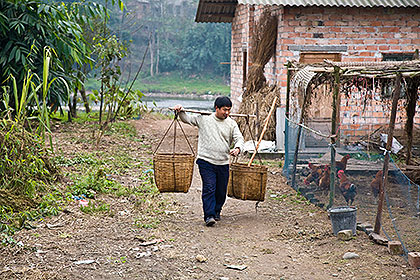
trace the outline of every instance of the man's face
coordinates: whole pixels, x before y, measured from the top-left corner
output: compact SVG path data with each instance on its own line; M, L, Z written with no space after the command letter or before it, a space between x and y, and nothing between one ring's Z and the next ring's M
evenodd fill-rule
M220 108L216 107L216 111L215 115L220 119L225 119L229 116L231 109L231 107L228 107L224 106Z

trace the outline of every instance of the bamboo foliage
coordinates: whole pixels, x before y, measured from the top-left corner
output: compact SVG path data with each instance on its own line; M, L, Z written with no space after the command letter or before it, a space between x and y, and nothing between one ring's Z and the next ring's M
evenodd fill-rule
M55 51L48 47L47 46L44 50L43 67L42 80L34 73L30 70L28 70L24 78L19 93L19 88L17 85L16 79L13 75L9 75L9 78L12 82L12 88L14 97L16 101L15 103L14 114L9 114L13 109L9 107L9 103L7 98L9 89L3 85L3 93L5 100L3 103L6 109L6 117L11 121L23 126L32 120L34 120L38 125L35 131L41 138L45 145L46 135L47 133L51 150L53 148L50 127L50 121L48 103L47 99L49 91L54 82L59 81L65 86L65 90L69 93L69 88L66 81L61 77L55 77L49 81L49 71L53 52ZM27 114L28 105L35 102L34 112L30 115ZM31 124L27 127L31 128ZM38 96L42 97L40 100Z

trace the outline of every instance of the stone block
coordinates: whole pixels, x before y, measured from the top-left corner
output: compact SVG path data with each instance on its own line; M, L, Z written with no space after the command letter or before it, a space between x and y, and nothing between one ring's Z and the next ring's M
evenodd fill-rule
M374 228L372 227L367 227L365 230L366 234L369 235L374 231Z
M364 222L366 223L358 223L357 226L357 230L363 231L366 232L366 228L372 228L372 225L368 222Z
M389 241L385 238L381 236L380 235L373 232L369 234L369 238L375 242L376 243L380 245L384 245L387 246L388 242Z
M420 253L418 252L412 252L408 253L408 261L411 266L415 268L420 268Z
M353 234L352 230L342 230L337 233L337 238L340 240L347 241L352 239L353 238Z
M401 242L397 241L388 241L388 250L391 255L401 255L403 254L403 250Z

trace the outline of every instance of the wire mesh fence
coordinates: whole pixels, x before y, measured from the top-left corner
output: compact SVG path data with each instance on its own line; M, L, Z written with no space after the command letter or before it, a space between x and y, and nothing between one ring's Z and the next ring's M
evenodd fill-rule
M328 143L329 139L321 134L331 129L326 123L320 132L320 126L299 126L294 122L286 120L285 155L284 174L288 179L289 184L314 204L325 209L331 207L351 205L357 207L357 223L368 223L374 226L378 208L378 201L379 187L383 175L384 155L381 150L369 151L354 143L348 143L337 147ZM409 179L398 166L391 154L391 160L389 165L388 182L386 186L384 208L382 213L381 226L382 233L389 241L393 240L402 242L405 258L408 252L420 251L420 187ZM331 158L333 152L335 155L336 175L331 177ZM334 180L334 188L330 189L330 179Z

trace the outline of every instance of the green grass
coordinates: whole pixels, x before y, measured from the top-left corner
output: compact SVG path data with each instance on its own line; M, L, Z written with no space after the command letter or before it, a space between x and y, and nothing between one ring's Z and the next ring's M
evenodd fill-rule
M81 211L87 214L104 213L110 213L110 208L109 204L106 203L101 201L94 201L90 200L88 204L88 206L82 207L80 207Z
M139 90L144 93L152 93L156 92L163 93L192 94L196 94L200 95L204 94L225 95L230 95L230 87L224 83L222 77L183 77L175 73L165 75L161 75L153 77L139 78L135 83L132 90ZM100 83L94 78L87 79L86 88L88 90L100 89Z

